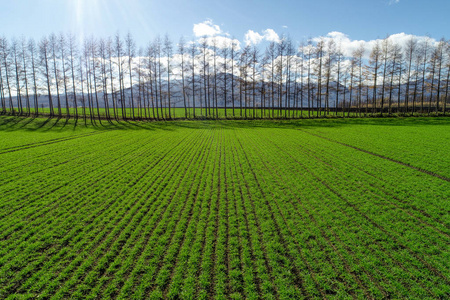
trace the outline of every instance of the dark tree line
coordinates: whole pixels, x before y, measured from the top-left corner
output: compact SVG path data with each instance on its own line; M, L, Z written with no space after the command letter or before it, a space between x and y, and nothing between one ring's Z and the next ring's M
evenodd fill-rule
M418 40L412 36L403 47L388 37L376 41L369 54L362 43L351 55L345 55L339 43L331 39L310 40L297 46L289 37L282 37L278 43L272 42L263 50L249 45L242 48L231 38L204 37L196 41L187 42L182 37L175 46L168 36L155 38L145 47L138 47L129 32L125 37L117 35L105 39L90 37L80 42L75 36L62 34L46 36L37 42L33 40L0 38L0 89L1 113L10 114L74 118L87 120L150 119L163 120L177 118L305 118L335 115L340 117L387 115L444 114L448 110L450 69L450 42L443 39L436 42L429 38Z

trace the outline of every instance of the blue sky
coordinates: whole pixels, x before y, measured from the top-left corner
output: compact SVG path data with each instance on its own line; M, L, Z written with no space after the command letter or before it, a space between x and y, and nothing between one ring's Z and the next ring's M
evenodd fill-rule
M218 26L222 34L228 34L243 42L246 33L250 30L263 35L263 30L271 29L279 35L283 33L288 34L296 40L325 35L330 32L337 31L344 33L353 40L370 40L401 32L422 36L428 34L437 40L443 36L449 37L449 24L450 0L413 1L409 0L326 0L294 1L280 0L276 1L212 0L183 1L177 0L0 0L0 35L33 37L38 39L47 34L71 31L76 34L94 35L98 37L113 35L119 30L123 35L129 30L134 36L138 45L144 45L158 34L168 33L175 42L182 35L189 39L193 38L194 25L210 20L208 24L212 26Z

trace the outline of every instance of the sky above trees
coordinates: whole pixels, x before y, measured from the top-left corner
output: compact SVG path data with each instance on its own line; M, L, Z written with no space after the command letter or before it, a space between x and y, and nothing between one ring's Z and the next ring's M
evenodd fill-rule
M167 34L175 40L184 35L188 41L204 34L209 35L215 34L224 37L235 38L242 44L275 41L282 35L289 35L295 42L336 33L344 35L351 41L363 40L368 41L384 37L388 34L413 34L419 36L429 35L437 40L448 34L449 23L450 0L419 1L403 0L373 0L369 1L349 0L334 1L328 0L306 1L290 0L270 1L204 0L194 1L172 0L159 1L147 0L32 0L12 1L0 0L3 4L0 12L1 34L8 37L21 36L39 38L52 32L71 32L80 37L92 35L106 37L119 31L123 34L129 31L133 34L138 45L144 45L158 34L162 35Z

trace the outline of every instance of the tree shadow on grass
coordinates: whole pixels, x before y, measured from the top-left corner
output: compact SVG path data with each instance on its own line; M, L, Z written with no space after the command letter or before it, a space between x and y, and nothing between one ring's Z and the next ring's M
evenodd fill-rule
M60 132L94 130L112 130L135 131L143 130L154 131L158 130L171 131L175 131L181 129L199 129L218 128L231 130L245 128L250 129L261 128L298 129L331 128L335 127L356 126L431 126L435 125L446 126L450 126L450 117L420 117L386 118L337 118L297 119L293 120L279 119L235 120L231 119L209 120L184 120L182 119L170 121L142 121L120 120L99 120L66 118L62 122L62 118L54 117L33 117L0 115L0 131L26 131L43 132L56 131Z

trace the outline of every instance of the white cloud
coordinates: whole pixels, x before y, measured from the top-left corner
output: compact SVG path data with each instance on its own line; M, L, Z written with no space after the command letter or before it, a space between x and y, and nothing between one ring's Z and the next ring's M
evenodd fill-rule
M193 29L194 35L198 37L205 36L212 36L217 35L222 33L222 31L218 25L213 24L213 20L209 19L201 23L195 24L194 23Z
M400 0L389 0L388 6L389 5L391 5L396 4L400 2Z
M267 41L279 43L280 41L280 39L277 33L272 29L267 29L263 31L264 35L264 37Z
M218 25L215 25L211 19L207 19L207 20L203 22L198 24L194 24L193 31L195 36L200 37L197 41L199 43L205 42L210 47L214 47L214 45L219 49L227 48L231 48L232 45L234 45L236 50L240 50L240 44L239 40L230 38L228 33L223 32Z
M287 29L289 27L285 25L282 25L282 29L283 28Z
M263 34L261 34L252 30L248 30L246 34L245 33L244 42L248 45L256 45L265 40L270 42L274 42L279 43L280 39L277 33L272 29L268 28L268 29L262 31Z
M329 33L323 37L316 37L312 39L315 43L322 39L323 39L326 44L330 40L334 40L337 46L341 45L340 46L344 56L350 57L355 50L363 43L365 50L364 57L369 58L371 50L378 40L379 44L384 39L366 40L352 40L349 36L345 34L340 32L335 31ZM425 36L417 36L409 34L403 33L399 33L390 35L388 39L393 43L397 44L404 48L409 40L414 37L418 42L424 41L429 38ZM434 39L430 39L430 44L435 44L438 42Z
M260 43L263 40L264 36L252 30L248 30L246 34L245 33L244 42L248 45L256 45Z

